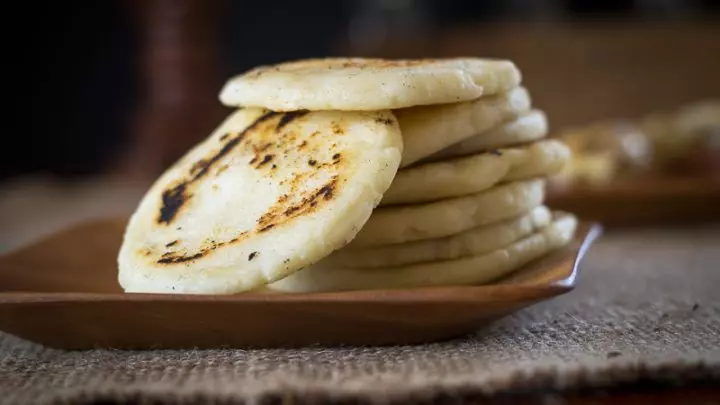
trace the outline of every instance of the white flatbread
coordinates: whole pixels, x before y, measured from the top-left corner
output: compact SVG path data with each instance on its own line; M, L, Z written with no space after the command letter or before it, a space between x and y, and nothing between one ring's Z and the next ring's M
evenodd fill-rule
M489 152L443 161L412 166L399 171L383 198L380 206L426 202L472 194L485 190L501 182L539 177L548 177L561 171L570 160L571 151L564 143L555 139L547 139L523 146L497 149Z
M143 198L129 222L118 258L120 285L129 292L229 294L250 290L284 277L325 257L351 240L367 220L395 175L401 157L402 141L397 123L391 112L303 112L281 113L258 109L242 109L235 112L208 138L195 147L159 178Z
M508 245L541 229L551 222L552 215L550 209L545 206L539 206L529 212L514 218L489 225L477 227L448 237L359 249L340 249L322 261L324 265L353 268L368 268L389 267L419 263L456 259L463 257L483 254Z
M521 73L511 61L471 58L402 60L350 58L328 58L324 59L308 59L258 67L229 79L219 95L220 101L227 106L247 106L268 108L275 111L314 110L380 110L405 108L414 106L460 102L506 91L519 85L521 81Z
M492 282L510 274L527 264L542 257L550 252L567 245L573 238L577 225L577 219L569 214L559 214L550 225L529 236L488 253L458 259L384 268L363 269L338 267L321 262L268 286L272 290L290 293L302 293L357 290L394 289L471 285L479 285Z
M508 91L491 96L483 97L466 102L418 107L396 110L394 112L400 124L404 141L404 148L401 167L406 167L438 152L452 145L488 130L529 110L531 106L531 99L526 87L517 87Z
M530 179L497 186L475 194L423 204L383 207L376 209L370 219L349 245L353 248L384 245L444 237L476 227L508 219L522 214L542 204L545 193L545 179Z
M510 146L514 146L539 140L546 137L549 129L547 117L542 110L533 109L523 113L485 132L470 137L465 140L448 147L423 160L423 162L435 161L470 155Z

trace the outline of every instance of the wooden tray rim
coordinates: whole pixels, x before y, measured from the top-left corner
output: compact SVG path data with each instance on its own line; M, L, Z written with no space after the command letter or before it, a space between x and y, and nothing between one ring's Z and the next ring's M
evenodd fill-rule
M492 284L473 286L430 287L407 289L384 289L311 293L297 293L289 294L260 292L229 295L132 293L46 292L0 292L0 304L21 304L25 303L121 301L130 302L204 302L271 303L284 304L292 302L311 302L340 304L344 302L359 303L363 302L376 303L410 304L420 302L434 302L459 303L471 301L477 301L478 297L493 295L492 301L515 301L520 298L524 300L531 300L546 296L565 293L573 289L577 281L580 265L591 246L603 233L603 226L596 222L580 222L577 230L583 234L575 236L583 239L575 254L570 271L566 277L546 283L513 282L504 284Z

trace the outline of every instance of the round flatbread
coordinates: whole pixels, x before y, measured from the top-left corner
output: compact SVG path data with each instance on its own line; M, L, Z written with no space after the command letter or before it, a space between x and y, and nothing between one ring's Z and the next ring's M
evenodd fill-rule
M370 219L349 245L353 248L384 245L444 237L476 227L508 219L522 214L542 204L545 192L545 179L532 179L504 184L472 195L423 204L377 208Z
M537 231L550 223L552 215L550 210L545 206L539 206L527 213L517 217L490 225L477 227L448 237L359 249L340 249L323 260L324 265L353 268L368 268L389 267L419 263L456 259L463 257L483 254L510 244Z
M523 144L539 140L547 136L549 128L546 114L540 110L534 109L524 113L485 132L478 134L444 149L423 160L425 162L444 160L450 158L466 156L505 147Z
M567 245L573 238L577 225L577 219L569 214L558 214L551 224L536 233L488 253L459 259L384 268L356 269L326 265L324 261L268 286L272 290L295 293L359 290L416 288L446 286L479 285L493 282L518 270L523 266L546 255L550 252Z
M521 73L511 61L470 58L398 60L350 58L329 58L300 60L268 66L260 66L230 79L218 95L222 103L229 106L244 106L261 107L276 111L313 110L380 110L406 108L414 106L460 102L509 90L521 82Z
M527 111L531 106L531 99L528 91L523 87L517 87L509 91L492 96L484 97L467 102L419 107L397 110L393 111L400 124L404 141L404 148L401 167L406 167L461 141L489 130L494 127Z
M383 198L380 206L426 202L472 194L485 190L501 182L539 177L546 177L560 172L570 159L571 151L563 142L553 139L547 139L526 146L500 149L472 156L414 166L399 171Z
M401 157L402 141L398 125L391 112L301 112L281 113L258 109L242 109L235 112L208 138L191 150L155 182L144 197L129 221L118 258L120 285L128 292L228 294L249 290L281 278L326 256L351 240L367 220L395 175Z

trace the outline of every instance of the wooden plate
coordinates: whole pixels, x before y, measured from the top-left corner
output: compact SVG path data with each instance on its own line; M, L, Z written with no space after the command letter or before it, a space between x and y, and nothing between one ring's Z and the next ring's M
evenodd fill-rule
M583 218L600 222L606 227L652 226L657 225L684 225L695 223L720 221L720 179L709 177L649 177L630 180L618 181L603 187L581 187L564 190L549 190L546 204L555 209L571 212Z
M578 267L586 251L601 232L599 225L582 223L573 242L568 246L529 265L496 285L398 290L286 295L269 293L256 293L231 296L125 294L116 283L116 257L125 224L123 220L85 223L0 258L0 330L55 348L80 349L103 347L142 349L157 348L284 347L318 344L327 345L370 345L409 344L447 339L468 333L490 321L531 304L570 291L576 283Z

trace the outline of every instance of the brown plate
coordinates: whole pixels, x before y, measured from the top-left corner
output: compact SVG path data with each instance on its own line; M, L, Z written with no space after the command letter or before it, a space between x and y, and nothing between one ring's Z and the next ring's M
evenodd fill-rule
M105 347L145 349L154 348L268 347L311 345L376 345L420 343L445 339L469 333L490 321L529 305L570 291L576 283L578 267L586 251L601 232L599 225L581 223L573 243L533 263L494 285L396 290L301 294L252 293L230 296L135 294L124 293L116 282L116 257L125 224L123 220L85 223L0 258L0 330L52 347L70 349Z
M549 190L546 204L554 209L571 212L581 217L600 222L603 226L616 228L634 226L675 225L720 221L720 179L709 177L658 177L619 180L606 186L569 188L565 190Z

